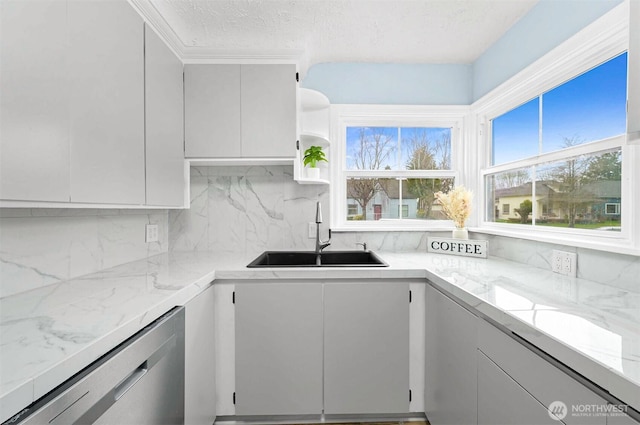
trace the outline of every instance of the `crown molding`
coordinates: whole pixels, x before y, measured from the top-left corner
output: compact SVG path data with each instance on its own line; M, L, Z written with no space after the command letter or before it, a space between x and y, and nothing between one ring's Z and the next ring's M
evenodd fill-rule
M180 60L184 62L184 54L185 46L183 43L164 18L153 5L150 0L127 0L143 18L146 24L148 24L169 47Z
M250 49L242 50L236 50L220 49L197 46L186 46L150 0L128 0L143 18L146 23L161 37L183 63L221 63L246 64L281 63L301 65L308 63L304 50L254 50ZM304 68L301 72L306 72L306 65Z

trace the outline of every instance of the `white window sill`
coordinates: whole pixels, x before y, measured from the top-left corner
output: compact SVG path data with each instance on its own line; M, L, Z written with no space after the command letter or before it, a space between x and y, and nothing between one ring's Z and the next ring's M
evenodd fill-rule
M384 223L380 221L363 221L361 225L357 225L341 224L331 228L332 232L391 232L395 231L410 232L450 232L455 228L451 222L443 221L442 224L438 223L438 224L414 222L409 223L395 222Z
M640 248L633 246L631 241L620 233L614 232L608 233L602 236L596 236L592 232L575 234L570 231L566 233L560 234L556 232L547 232L538 230L534 231L503 226L486 226L484 227L473 227L469 228L469 232L476 233L508 237L575 247L597 250L621 254L636 256L640 256Z

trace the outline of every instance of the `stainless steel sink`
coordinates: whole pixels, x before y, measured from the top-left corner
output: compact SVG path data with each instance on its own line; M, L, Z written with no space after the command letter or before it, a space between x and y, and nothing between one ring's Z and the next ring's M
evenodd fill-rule
M317 264L317 256L319 255L312 251L265 251L248 265L249 268L286 267L388 267L388 265L373 252L369 251L328 251L320 253L320 265Z

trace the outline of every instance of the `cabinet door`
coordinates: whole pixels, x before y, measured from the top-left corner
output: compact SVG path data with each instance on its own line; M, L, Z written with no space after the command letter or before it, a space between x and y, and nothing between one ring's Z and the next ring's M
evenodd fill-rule
M195 298L187 303L185 307L185 411L184 425L209 425L214 422L216 415L215 355L214 292L212 285Z
M294 65L241 65L241 87L242 157L295 157L296 129L296 95L297 85L295 77L296 70Z
M386 284L370 283L356 284L339 283L324 285L324 404L326 414L366 414L407 413L409 409L409 285L401 283Z
M183 67L181 62L151 28L145 25L145 115L146 191L146 205L179 206L184 205L184 169L183 116Z
M563 422L551 418L546 407L541 404L487 357L481 351L477 351L478 367L477 385L478 399L478 408L477 423L483 425L506 425L510 424L529 425L556 425Z
M96 0L92 1L67 1L69 33L69 75L71 84L70 107L70 160L71 202L145 204L144 111L143 20L125 0Z
M189 64L184 66L185 94L185 156L191 158L237 158L241 156L240 72L240 65L227 65Z
M322 285L313 283L265 283L247 284L236 284L235 299L236 365L236 415L245 415L322 414Z
M485 321L479 321L478 328L478 347L482 351L529 393L545 406L551 406L554 401L563 401L570 409L572 405L591 405L604 406L607 402L582 384L564 373L552 364L492 325ZM570 425L603 425L607 422L605 416L583 416L568 414L563 421Z
M426 303L425 314L426 318L425 385L425 412L431 425L448 424L473 424L477 422L477 317L428 284L426 291Z
M0 199L69 202L69 100L68 95L66 3L58 0L25 1L20 0L2 0L0 4L0 77Z

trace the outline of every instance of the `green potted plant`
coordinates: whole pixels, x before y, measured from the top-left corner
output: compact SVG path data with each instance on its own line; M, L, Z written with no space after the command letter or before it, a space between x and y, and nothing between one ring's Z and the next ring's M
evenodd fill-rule
M325 154L320 146L312 146L305 150L304 154L303 161L304 166L310 166L307 170L307 177L311 179L319 179L320 171L317 167L317 163L320 161L329 162L326 158Z

